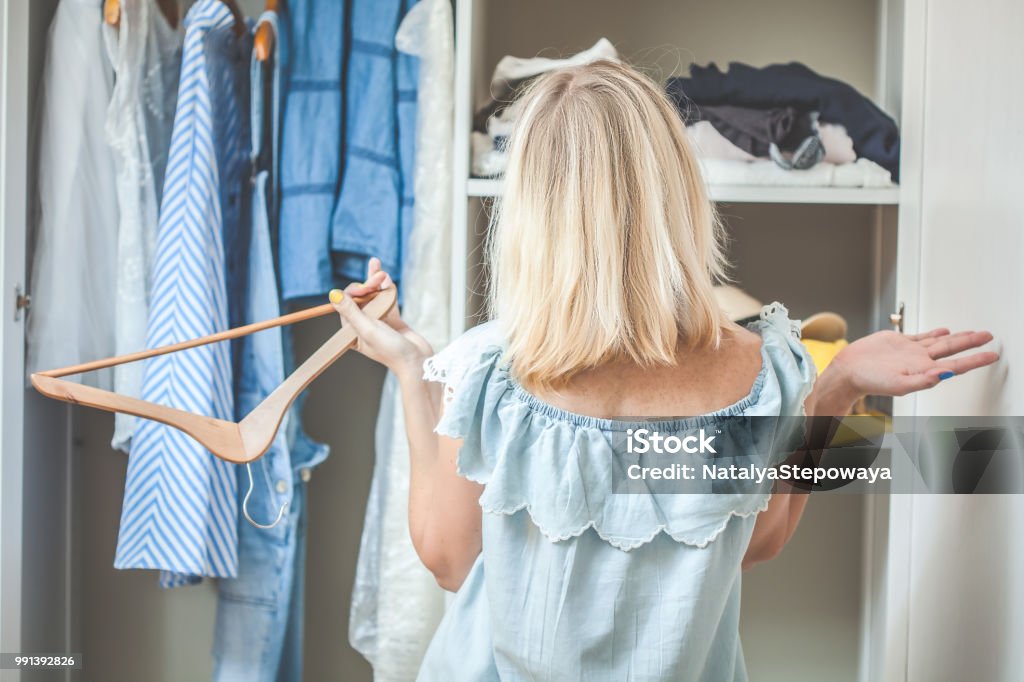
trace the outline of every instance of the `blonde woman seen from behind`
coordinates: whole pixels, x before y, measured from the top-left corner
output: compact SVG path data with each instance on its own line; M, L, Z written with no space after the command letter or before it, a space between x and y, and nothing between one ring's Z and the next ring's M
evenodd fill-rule
M747 443L753 453L768 452L766 466L781 463L798 441L744 442L737 417L757 417L782 424L786 416L843 415L863 395L903 395L997 360L993 352L950 357L991 341L989 333L936 330L915 337L882 331L851 343L819 378L783 305L772 304L746 329L728 322L713 300L712 282L724 275L721 230L679 118L656 84L626 65L600 62L541 76L524 95L521 117L512 136L504 195L494 210L489 246L491 322L475 327L437 354L394 312L382 322L364 316L350 297L394 285L374 260L366 283L332 295L343 322L358 331L360 351L390 368L400 380L411 454L409 522L414 547L441 586L456 593L432 642L419 675L420 680L746 680L739 634L740 569L775 556L795 532L807 496L756 486L717 493L664 494L615 488L628 435L641 428L679 438L714 433L718 444Z

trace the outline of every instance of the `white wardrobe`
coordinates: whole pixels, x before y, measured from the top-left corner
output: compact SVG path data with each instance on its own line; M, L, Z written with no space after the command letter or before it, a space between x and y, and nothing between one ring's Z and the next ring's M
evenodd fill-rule
M1024 23L1024 5L1007 0L965 4L949 0L637 0L519 0L456 0L456 117L453 263L467 265L452 272L453 334L478 321L485 277L480 257L489 199L502 191L500 181L471 177L468 149L473 110L487 100L490 75L501 56L568 56L608 37L622 57L660 80L685 71L690 63L739 61L757 65L794 60L857 87L897 120L902 132L901 185L892 189L783 188L712 185L709 189L727 223L735 277L743 288L762 301L782 300L797 318L832 309L848 319L852 338L891 326L891 314L900 312L905 332L941 327L992 330L1005 357L1001 364L922 395L883 406L900 415L1022 414L1024 391L1007 368L1024 359L1024 321L1010 312L1024 290L1018 262L1024 255L1024 212L1013 188L1024 182L1024 169L1014 166L1024 149L1024 133L1014 125L1022 106L1019 72L1024 66L1024 51L1015 37ZM813 496L796 537L777 559L744 574L741 632L749 673L754 682L810 680L1024 680L1024 656L1014 644L1024 635L1024 587L1013 574L1024 576L1024 502L1013 496L985 498ZM981 581L971 575L985 565Z
M456 0L456 117L452 294L454 332L476 322L484 276L480 261L488 200L501 184L469 177L469 130L473 108L484 98L491 71L502 55L569 55L607 36L625 58L663 80L692 62L799 62L856 86L896 118L902 130L902 182L897 189L854 190L712 187L729 228L736 277L745 289L763 300L783 300L797 318L830 308L848 317L852 337L889 326L889 315L903 305L906 332L941 326L991 329L1005 354L1000 364L891 406L899 414L1022 414L1024 382L1011 368L1024 362L1024 318L1016 311L1024 290L1024 208L1021 203L1024 95L1018 74L1024 67L1024 5L1017 0L682 0ZM207 680L215 591L210 584L169 593L160 591L152 574L111 569L125 461L109 449L110 417L44 400L26 388L23 371L25 317L16 297L28 280L34 151L30 136L46 31L57 0L0 0L0 215L2 219L0 355L0 651L83 652L83 671L0 672L0 680ZM1015 497L862 497L814 496L798 534L782 556L745 574L741 634L753 682L1024 680L1024 501ZM308 680L370 680L370 668L346 645L349 596L372 465L373 425L383 372L363 358L348 356L313 386L305 417L310 434L332 444L332 456L311 479L306 618L306 671ZM330 329L326 321L300 333L297 353L308 353ZM255 14L264 3L248 0L245 9Z

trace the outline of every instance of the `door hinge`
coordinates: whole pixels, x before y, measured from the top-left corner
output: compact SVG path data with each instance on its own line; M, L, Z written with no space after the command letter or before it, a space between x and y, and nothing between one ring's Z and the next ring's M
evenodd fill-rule
M23 291L21 284L15 286L15 302L14 321L21 321L23 310L28 310L31 304L31 296Z
M890 322L892 325L894 330L902 333L904 330L905 310L905 306L903 302L899 302L897 311L891 314L890 315Z

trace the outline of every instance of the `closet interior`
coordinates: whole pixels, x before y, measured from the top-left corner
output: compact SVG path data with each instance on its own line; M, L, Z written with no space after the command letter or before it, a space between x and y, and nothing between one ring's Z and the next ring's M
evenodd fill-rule
M113 567L128 458L110 447L114 415L46 399L26 383L24 393L24 489L26 528L22 572L34 578L24 580L22 640L36 648L89 653L85 670L40 670L23 672L21 680L141 680L145 679L186 680L210 679L217 591L213 580L174 590L159 589L155 571L118 570ZM314 471L308 483L304 664L306 680L338 679L339 669L347 680L372 680L372 668L348 643L348 626L353 582L374 462L374 429L385 369L352 351L333 364L308 390L303 416L307 434L331 447L331 457ZM26 4L28 32L28 121L37 120L40 104L35 95L41 81L47 34L59 0L32 0ZM294 353L300 360L307 357L339 328L334 315L294 325ZM27 161L28 197L35 196L37 149L29 144ZM238 6L253 19L265 9L266 0L240 0ZM30 233L27 265L31 265L33 237ZM184 18L190 3L180 3ZM54 639L61 632L61 647Z
M662 81L696 63L740 61L755 65L794 61L855 86L901 123L903 57L901 0L728 0L712 3L695 0L580 0L499 2L488 0L454 0L456 33L455 118L451 300L453 337L481 319L482 250L490 201L500 190L500 180L471 177L470 134L474 109L485 100L491 72L501 56L567 56L608 37L625 59ZM50 632L66 632L64 651L88 651L90 679L139 680L160 669L167 679L208 679L210 649L216 600L212 583L170 591L158 590L154 573L112 568L127 459L109 448L112 416L51 401L25 388L25 498L32 501L33 541L25 544L23 571L37 576L21 599L29 608L22 628L25 641L48 641ZM735 282L758 300L785 302L795 319L831 309L847 318L850 339L887 326L893 310L901 188L858 189L733 186L710 187L728 229ZM875 680L870 624L877 622L886 515L884 500L837 495L813 497L798 534L779 558L744 575L742 642L752 680ZM311 387L303 418L309 435L331 446L331 457L315 471L309 484L305 657L306 679L370 680L373 674L366 661L346 644L349 604L374 458L374 425L385 370L355 353L348 353ZM41 72L47 30L58 0L28 2L29 93L35 92ZM296 327L295 356L304 358L338 327L335 319L325 318ZM240 2L251 17L263 10L262 0ZM34 183L34 151L30 146L27 178ZM805 581L810 573L830 579Z
M718 2L655 0L627 3L610 0L524 0L515 4L486 0L456 0L456 71L452 309L452 337L481 320L486 276L481 258L491 200L501 191L501 179L473 177L470 140L474 114L490 97L489 87L495 66L503 56L565 58L591 47L602 37L609 40L624 59L661 82L675 75L686 75L690 64L742 62L756 66L796 61L857 88L900 124L903 62L902 5L898 0L782 0L768 3L749 0ZM875 680L882 651L867 633L881 631L883 582L882 566L887 534L887 503L881 496L813 496L798 532L781 556L744 574L741 635L751 680ZM735 284L761 301L781 300L796 320L823 311L836 311L849 322L849 339L891 326L890 315L896 309L895 284L900 188L775 187L710 184L710 193L727 228ZM828 579L808 581L809 574Z

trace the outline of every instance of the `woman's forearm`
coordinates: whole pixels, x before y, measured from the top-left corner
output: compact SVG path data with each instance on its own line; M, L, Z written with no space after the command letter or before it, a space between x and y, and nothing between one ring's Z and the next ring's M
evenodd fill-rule
M846 376L839 372L826 368L816 381L811 393L805 403L805 410L809 420L826 417L846 417L851 411L853 406L860 398ZM808 491L781 483L780 491L787 504L787 513L779 516L782 525L782 543L786 544L796 531L809 499Z
M422 376L422 356L411 359L396 372L399 381L405 426L409 446L410 468L409 498L408 505L410 531L415 548L419 551L425 534L425 528L432 495L432 481L436 477L439 463L439 443L434 428L440 417L442 395L440 384L425 381Z
M481 512L477 501L481 491L480 486L457 475L456 460L459 442L439 436L433 431L442 414L443 388L440 384L422 379L422 362L426 357L416 357L397 371L401 392L410 456L410 475L408 505L408 517L412 542L421 560L445 589L456 591L479 553L481 544L480 536Z
M768 509L759 515L751 541L743 562L744 569L775 557L795 534L809 499L808 491L780 481L777 485ZM826 369L816 382L805 403L805 409L809 422L815 418L832 416L841 417L848 415L859 397L846 376L839 372Z
M406 430L410 447L411 465L415 468L424 468L428 470L437 463L437 439L434 429L440 418L443 388L440 384L426 381L423 377L422 365L427 355L417 355L408 359L395 372L400 385Z
M816 417L833 416L844 417L849 414L853 406L862 396L857 392L851 379L846 372L829 365L817 379L810 394L805 402L805 410L808 417Z

